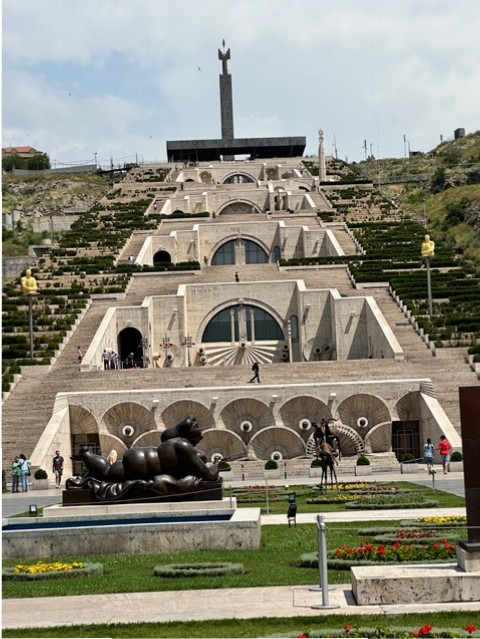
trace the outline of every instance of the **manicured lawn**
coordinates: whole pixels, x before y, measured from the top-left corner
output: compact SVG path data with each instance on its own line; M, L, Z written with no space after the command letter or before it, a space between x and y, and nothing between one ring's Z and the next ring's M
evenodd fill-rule
M27 637L98 638L102 637L147 639L152 638L225 638L296 637L304 633L317 637L331 636L333 632L340 633L346 625L351 627L350 632L340 635L346 637L413 637L412 633L428 624L433 625L432 634L425 636L438 636L442 632L444 637L465 637L469 635L464 629L468 624L480 628L480 612L437 612L420 614L362 616L358 615L335 615L307 616L292 618L262 618L242 620L237 619L154 624L150 623L77 626L64 626L56 628L36 630L3 630L3 637ZM471 636L480 638L480 633L476 631ZM357 634L356 629L363 632Z
M225 493L227 497L231 495L237 498L237 506L242 507L260 507L263 513L278 514L286 514L288 509L288 495L295 491L298 512L308 513L327 512L341 512L346 510L346 504L354 499L362 499L362 486L366 486L365 497L373 494L372 487L378 488L378 494L383 492L382 498L386 503L389 496L384 494L391 488L397 489L402 495L411 495L410 502L414 502L417 507L422 507L423 502L438 501L438 508L453 507L460 507L465 505L465 499L454 494L409 482L404 481L387 483L375 482L340 483L338 491L329 487L327 491L321 491L314 485L268 486L268 507L267 503L267 490L265 486L258 487L253 485L245 488L227 489ZM326 499L331 500L337 496L346 500L339 503L307 503L313 499ZM378 505L379 510L384 506Z

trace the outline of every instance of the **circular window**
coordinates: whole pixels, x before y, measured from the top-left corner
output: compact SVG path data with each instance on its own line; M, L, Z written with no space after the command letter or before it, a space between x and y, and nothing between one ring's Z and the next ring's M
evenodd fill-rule
M273 451L271 455L270 454L270 459L277 462L283 459L283 454L279 451Z
M127 437L131 437L134 435L135 431L134 427L130 425L125 425L122 429L122 434Z
M367 418L365 417L359 417L356 422L358 427L363 429L367 427L369 423Z
M299 423L299 427L300 429L305 431L310 429L311 427L311 422L309 419L303 418L305 419L301 419Z
M211 455L211 459L210 457L212 463L216 463L220 462L223 458L223 456L219 453L215 453Z
M245 420L246 421L241 422L240 427L241 431L246 433L251 432L253 428L253 424L249 421Z

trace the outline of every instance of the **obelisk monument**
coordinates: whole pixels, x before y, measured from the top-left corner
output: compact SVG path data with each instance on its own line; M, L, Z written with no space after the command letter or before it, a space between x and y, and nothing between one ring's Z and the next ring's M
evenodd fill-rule
M222 40L222 50L218 49L218 57L222 62L222 72L219 76L220 97L221 119L221 132L223 141L232 141L234 137L233 114L232 83L231 74L228 73L228 68L227 61L231 58L230 49L225 50L225 40ZM224 156L224 160L233 160L235 156Z

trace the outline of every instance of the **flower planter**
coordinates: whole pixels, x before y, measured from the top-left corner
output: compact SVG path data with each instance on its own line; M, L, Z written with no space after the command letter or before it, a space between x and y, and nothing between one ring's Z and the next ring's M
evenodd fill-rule
M278 469L264 470L264 475L265 479L277 479L281 477L281 470L279 467Z
M356 465L355 468L355 476L368 476L372 475L372 467L369 465Z
M449 468L450 472L463 472L463 461L461 461L451 462L453 461L449 462Z
M417 473L419 472L419 468L418 463L402 463L400 464L401 468L401 473L404 474L408 474Z
M47 478L43 479L33 479L33 480L30 487L32 490L44 490L49 489L49 480L50 479Z

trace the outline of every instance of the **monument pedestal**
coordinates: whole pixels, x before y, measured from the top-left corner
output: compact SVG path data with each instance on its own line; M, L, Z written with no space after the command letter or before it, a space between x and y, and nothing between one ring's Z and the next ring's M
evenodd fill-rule
M456 549L456 552L458 565L464 572L476 572L480 574L480 543L471 543L464 541L460 541Z

